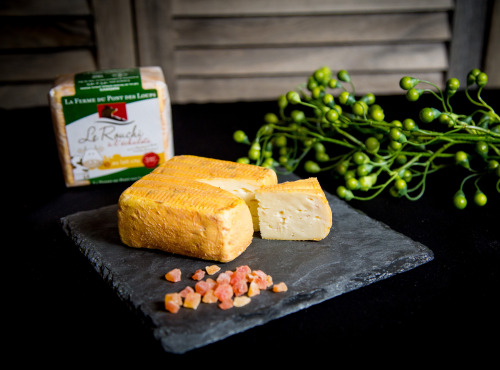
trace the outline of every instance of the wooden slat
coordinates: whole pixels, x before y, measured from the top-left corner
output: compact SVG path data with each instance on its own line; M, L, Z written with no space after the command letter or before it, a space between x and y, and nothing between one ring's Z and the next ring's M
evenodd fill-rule
M284 17L222 18L178 19L174 21L177 47L210 46L230 46L288 44L350 43L371 42L412 41L432 40L437 41L448 41L450 37L448 15L444 12L417 14L347 15Z
M71 18L63 20L43 17L37 18L25 18L9 17L0 22L0 49L27 49L46 48L69 47L89 47L93 45L93 36L87 19Z
M456 7L453 18L453 29L452 27L453 36L450 48L450 68L448 72L448 78L455 77L462 81L466 80L467 75L470 70L474 68L482 68L484 49L484 40L488 0L456 0Z
M17 109L35 107L48 106L48 93L53 83L30 83L28 84L16 84L18 85L4 84L0 85L0 109Z
M487 88L500 88L500 17L500 0L495 0L493 6L492 11L491 22L490 20L491 28L489 33L488 48L487 46L485 65L484 69L488 76L488 83Z
M177 75L182 76L196 75L201 76L244 76L257 75L288 74L307 73L324 65L328 65L333 68L343 68L353 71L369 71L375 73L412 69L417 70L444 70L448 67L446 47L442 44L416 44L370 45L322 47L239 49L185 50L177 50L176 57Z
M66 51L38 54L12 54L0 55L0 64L3 68L0 68L0 81L7 82L22 81L26 82L31 81L35 82L40 81L52 81L56 76L60 74L81 72L95 69L96 66L94 57L90 50L72 50Z
M135 14L137 26L138 58L138 64L144 66L160 66L163 70L170 94L175 95L175 68L173 26L171 20L171 7L170 0L159 1L155 0L140 0L135 2Z
M191 103L226 102L243 101L264 101L275 100L281 95L305 83L308 75L303 76L236 78L179 78L177 88L177 95L173 101L178 104ZM404 93L399 86L399 81L404 74L400 73L384 74L359 74L353 73L351 75L356 87L357 94L362 94L370 92L377 95L400 94L404 100ZM412 71L406 71L409 75L434 82L439 86L443 86L443 73L437 72L432 73Z
M357 0L343 1L321 0L255 0L251 1L245 0L173 0L172 9L175 17L199 17L244 16L267 15L322 14L328 13L333 14L359 13L404 12L450 10L454 7L454 0L421 0L417 1L409 0Z
M94 16L95 34L97 49L97 64L99 69L118 68L129 68L136 65L136 53L131 6L129 1L125 0L105 0L107 1L92 0L92 6L94 10Z
M6 0L0 2L0 16L35 16L58 15L72 16L77 15L86 15L84 16L92 15L87 0L73 0L69 1L65 0L20 0L12 1Z

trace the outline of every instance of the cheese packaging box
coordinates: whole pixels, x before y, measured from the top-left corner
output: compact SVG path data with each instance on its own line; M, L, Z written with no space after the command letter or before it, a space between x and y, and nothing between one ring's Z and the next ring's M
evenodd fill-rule
M144 176L173 156L174 152L170 97L161 67L136 67L138 68L104 70L62 75L55 80L53 88L49 92L49 99L55 135L65 183L67 187L118 182L134 181Z

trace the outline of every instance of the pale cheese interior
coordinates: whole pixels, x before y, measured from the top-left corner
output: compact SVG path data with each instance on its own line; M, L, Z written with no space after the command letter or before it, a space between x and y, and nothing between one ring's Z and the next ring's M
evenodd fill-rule
M322 240L329 234L332 224L332 212L324 193L315 178L304 179L261 188L256 191L256 198L258 202L258 214L260 226L260 232L263 239L288 240Z

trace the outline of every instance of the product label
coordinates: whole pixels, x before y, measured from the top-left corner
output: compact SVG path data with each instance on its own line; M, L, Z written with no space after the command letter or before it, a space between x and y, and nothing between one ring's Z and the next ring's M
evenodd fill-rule
M68 143L75 182L87 180L91 183L103 183L135 180L141 177L163 162L165 152L162 130L162 120L157 89L148 90L142 89L140 70L133 68L80 73L75 76L75 95L62 98L63 113L65 118Z

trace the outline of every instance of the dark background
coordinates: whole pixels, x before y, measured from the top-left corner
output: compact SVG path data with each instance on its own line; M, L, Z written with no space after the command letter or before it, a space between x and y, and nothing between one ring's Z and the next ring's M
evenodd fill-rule
M482 361L496 358L499 342L500 222L500 195L490 188L488 204L482 209L471 204L463 211L453 208L452 199L462 174L456 169L430 175L424 198L415 202L392 198L387 192L369 202L350 202L352 206L425 245L434 252L434 260L409 271L378 282L182 355L166 354L148 328L119 298L66 236L59 223L60 218L73 213L116 203L120 194L129 184L125 183L73 188L66 188L63 181L48 108L0 111L8 150L4 154L4 199L7 203L7 222L4 237L4 286L7 292L4 302L8 312L4 317L8 331L3 334L8 340L7 352L19 363L62 364L67 368L80 364L131 364L135 361L145 365L218 366L259 366L272 360L281 365L301 359L311 366L319 359L329 360L328 365L380 364L391 367L409 367L416 364L461 363L466 360ZM174 105L172 113L176 154L190 154L233 160L246 153L247 147L233 142L232 133L237 129L246 130L251 136L262 123L264 114L278 110L275 102ZM386 119L416 116L420 105L407 103L403 96L380 97L377 102L386 108ZM329 174L318 176L325 191L335 193L336 184ZM486 97L498 110L499 92L489 91ZM460 93L455 99L461 107L466 98Z

